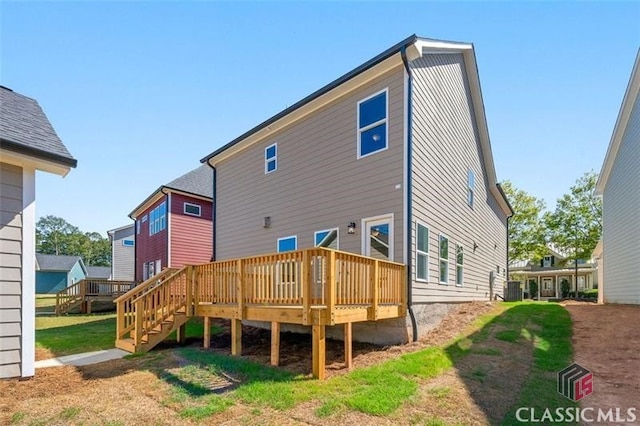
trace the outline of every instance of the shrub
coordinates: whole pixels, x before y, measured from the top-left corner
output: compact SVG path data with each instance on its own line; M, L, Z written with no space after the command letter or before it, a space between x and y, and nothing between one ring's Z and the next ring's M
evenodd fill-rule
M598 294L598 289L592 289L590 290L585 290L583 294L583 297L588 298L596 298L597 300Z
M561 282L561 287L562 297L565 298L570 297L574 297L570 294L576 294L572 292L570 292L570 284L568 280L564 278Z
M533 280L530 280L529 283L529 288L531 296L532 299L537 297L538 293L538 285L537 281Z

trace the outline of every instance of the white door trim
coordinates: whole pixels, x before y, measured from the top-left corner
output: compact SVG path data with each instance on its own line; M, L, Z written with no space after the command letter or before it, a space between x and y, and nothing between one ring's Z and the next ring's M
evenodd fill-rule
M362 255L368 256L367 250L368 246L368 239L369 235L367 231L367 225L375 224L380 223L389 223L389 260L392 261L394 260L394 213L364 218L361 221L362 236L361 239L361 251Z

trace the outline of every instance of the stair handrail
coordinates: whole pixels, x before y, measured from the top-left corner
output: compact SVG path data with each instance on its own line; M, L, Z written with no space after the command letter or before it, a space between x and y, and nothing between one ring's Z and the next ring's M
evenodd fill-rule
M57 316L63 313L76 301L82 299L82 288L80 287L84 285L84 279L72 285L67 287L62 290L56 293L56 306L55 310Z
M125 293L120 296L114 300L114 304L120 302L130 297L138 297L139 294L156 285L168 275L179 270L180 269L174 268L165 268L159 273L149 278Z

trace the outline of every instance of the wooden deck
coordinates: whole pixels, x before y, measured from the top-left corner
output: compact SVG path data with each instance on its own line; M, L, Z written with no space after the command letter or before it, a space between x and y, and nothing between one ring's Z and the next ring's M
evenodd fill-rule
M92 303L97 301L110 302L114 302L116 298L128 292L135 287L135 282L131 281L119 281L88 279L84 279L62 290L56 294L56 306L55 311L57 315L68 313L70 310L79 306L82 313L91 313L91 309Z
M203 317L205 322L204 347L210 344L210 318L222 318L231 320L232 355L241 355L242 320L270 322L272 331L272 364L277 365L279 357L279 331L281 323L311 326L313 338L313 375L318 378L324 378L325 350L325 326L345 324L345 361L348 367L351 363L351 323L401 317L406 314L406 270L405 265L323 248L313 248L304 250L189 266L176 271L164 271L161 276L156 276L117 299L117 327L116 346L132 352L147 351L177 329L179 340L184 336L184 324L191 316Z

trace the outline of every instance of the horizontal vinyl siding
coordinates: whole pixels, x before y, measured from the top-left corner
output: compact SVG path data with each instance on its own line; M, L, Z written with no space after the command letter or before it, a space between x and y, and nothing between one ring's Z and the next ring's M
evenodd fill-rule
M127 246L123 246L123 240L134 240L135 225L127 228L120 230L114 232L113 239L112 280L134 280L134 271L135 247ZM147 236L148 234L148 227L147 229Z
M0 378L16 377L21 375L21 348L20 341L22 333L21 327L22 261L22 168L0 162Z
M605 302L614 303L640 303L640 97L637 97L603 194L603 241L604 269L603 285Z
M477 133L474 114L462 54L428 54L412 63L413 86L412 95L412 183L412 251L413 299L415 303L463 301L488 299L490 272L494 271L495 277L494 291L501 294L505 277L506 257L506 216L501 212L495 199L488 189L483 157ZM415 282L415 223L417 219L429 228L429 282ZM447 285L439 284L439 233L449 238L449 264ZM464 278L462 287L456 287L456 244L462 245L464 252ZM469 169L473 170L475 176L474 207L467 205L467 174ZM478 248L473 252L474 242Z
M194 264L207 263L211 261L212 253L212 234L213 230L212 219L212 202L196 199L179 194L172 193L171 198L171 219L170 223L171 229L171 251L170 267L180 267L186 264ZM199 205L201 210L201 217L189 215L184 213L184 202L192 204Z
M403 109L404 83L402 67L398 67L373 81L315 112L306 118L250 147L217 165L216 254L220 260L244 256L276 252L277 238L298 235L298 248L313 247L314 231L339 227L340 250L361 253L361 218L394 213L394 259L402 262L403 156ZM357 102L381 90L388 87L388 149L357 160L357 133L356 120ZM269 174L264 173L264 148L277 142L277 170ZM356 235L347 235L346 226L350 221L358 225ZM263 217L271 217L271 228L263 228Z
M164 268L168 265L168 256L167 252L168 244L168 221L165 229L151 236L149 234L149 224L150 218L149 213L156 207L164 201L167 201L167 196L165 195L143 212L136 219L141 221L146 214L148 220L141 224L140 234L136 234L135 250L136 256L136 281L143 281L143 264L152 261L161 260L161 267Z

